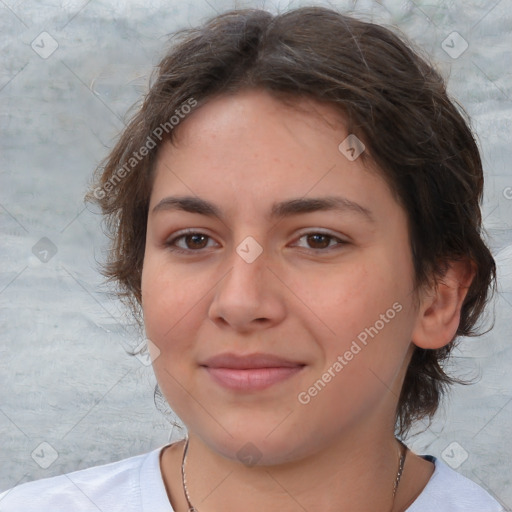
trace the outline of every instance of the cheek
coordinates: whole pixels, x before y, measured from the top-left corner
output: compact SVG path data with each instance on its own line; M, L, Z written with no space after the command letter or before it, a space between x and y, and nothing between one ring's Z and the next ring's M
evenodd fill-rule
M187 313L191 308L192 297L190 291L194 286L183 279L167 265L161 263L149 254L145 259L141 280L142 306L147 337L157 344L158 348L162 351L167 349L166 339L173 337L173 332L180 324L180 319L185 318Z
M189 333L197 331L197 326L192 324L194 320L194 311L201 307L200 303L191 296L190 288L185 282L163 265L159 265L149 257L145 262L142 278L142 303L146 336L155 344L159 351L158 356L153 361L152 365L159 386L174 412L180 417L186 413L187 395L180 384L190 370L186 363L190 361L190 354Z
M199 403L191 399L191 394L196 394L191 387L194 375L194 369L190 362L194 360L193 345L190 341L192 333L197 333L199 329L198 318L206 315L205 303L200 300L206 291L200 289L182 275L174 271L167 265L156 265L154 260L147 259L142 278L142 298L146 336L158 347L159 353L152 363L154 373L160 389L173 412L187 425L194 425L194 421L203 416Z
M352 262L343 262L336 266L330 267L323 275L303 273L295 279L294 288L297 296L309 309L308 318L316 318L319 326L334 344L351 340L365 328L371 326L397 302L402 302L404 295L403 284L399 278L395 275L396 271L392 271L384 265L378 264L382 260L377 253L371 257ZM392 310L390 316L396 311Z

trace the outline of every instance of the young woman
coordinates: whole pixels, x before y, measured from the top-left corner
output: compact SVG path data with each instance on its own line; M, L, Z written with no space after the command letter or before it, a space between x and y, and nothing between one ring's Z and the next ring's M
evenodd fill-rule
M493 288L496 265L480 234L483 175L478 149L466 122L446 95L445 85L434 69L389 30L317 6L273 16L262 10L237 10L220 15L198 28L187 31L160 64L158 74L144 102L100 171L88 198L100 204L112 230L113 244L106 271L142 319L159 388L189 431L184 440L127 460L21 485L0 495L0 510L97 511L290 511L413 512L496 511L504 509L485 491L432 456L412 453L402 440L415 420L433 416L450 378L441 368L458 336L471 334Z

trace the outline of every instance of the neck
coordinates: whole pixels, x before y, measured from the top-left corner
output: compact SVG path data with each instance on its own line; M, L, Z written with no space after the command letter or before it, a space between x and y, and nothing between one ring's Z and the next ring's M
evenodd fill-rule
M308 510L367 512L378 510L391 511L393 507L393 488L398 469L399 455L399 445L392 434L386 436L360 432L349 436L345 435L325 449L298 460L276 464L247 466L236 460L224 457L212 450L197 436L190 434L186 465L186 482L192 505L200 512L207 512L217 510L254 512L264 510L279 510L285 512Z

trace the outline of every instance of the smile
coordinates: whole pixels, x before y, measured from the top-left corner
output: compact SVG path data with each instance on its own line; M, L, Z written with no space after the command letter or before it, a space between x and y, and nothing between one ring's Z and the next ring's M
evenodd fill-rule
M287 379L299 372L304 366L298 366L294 367L282 367L260 368L244 369L222 368L215 368L205 367L210 376L219 384L229 389L241 391L253 391L262 390Z
M274 355L258 354L246 356L240 356L233 354L221 354L206 361L201 365L215 382L225 388L238 391L256 391L265 389L290 378L299 372L304 368L304 364L284 359Z

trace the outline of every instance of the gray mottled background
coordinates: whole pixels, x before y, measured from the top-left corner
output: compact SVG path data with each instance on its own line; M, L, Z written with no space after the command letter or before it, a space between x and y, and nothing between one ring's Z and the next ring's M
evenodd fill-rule
M145 452L182 436L168 421L173 415L153 403L154 376L147 360L128 356L125 350L137 346L142 341L121 306L109 296L97 270L96 260L103 260L106 244L98 215L85 208L82 198L93 169L108 152L126 121L126 113L146 89L149 75L165 49L168 34L181 27L194 25L219 12L236 7L265 7L273 13L313 2L302 2L154 1L147 7L142 1L72 0L35 1L0 0L0 169L1 264L0 269L0 491L26 481L97 465ZM486 171L485 224L499 268L500 290L494 305L495 329L481 338L464 340L452 363L457 374L476 378L476 385L454 388L434 424L407 441L416 452L436 455L484 487L512 510L511 460L512 400L512 266L511 77L512 1L383 1L330 2L331 6L399 29L435 59L448 82L450 93L469 111L482 151Z

